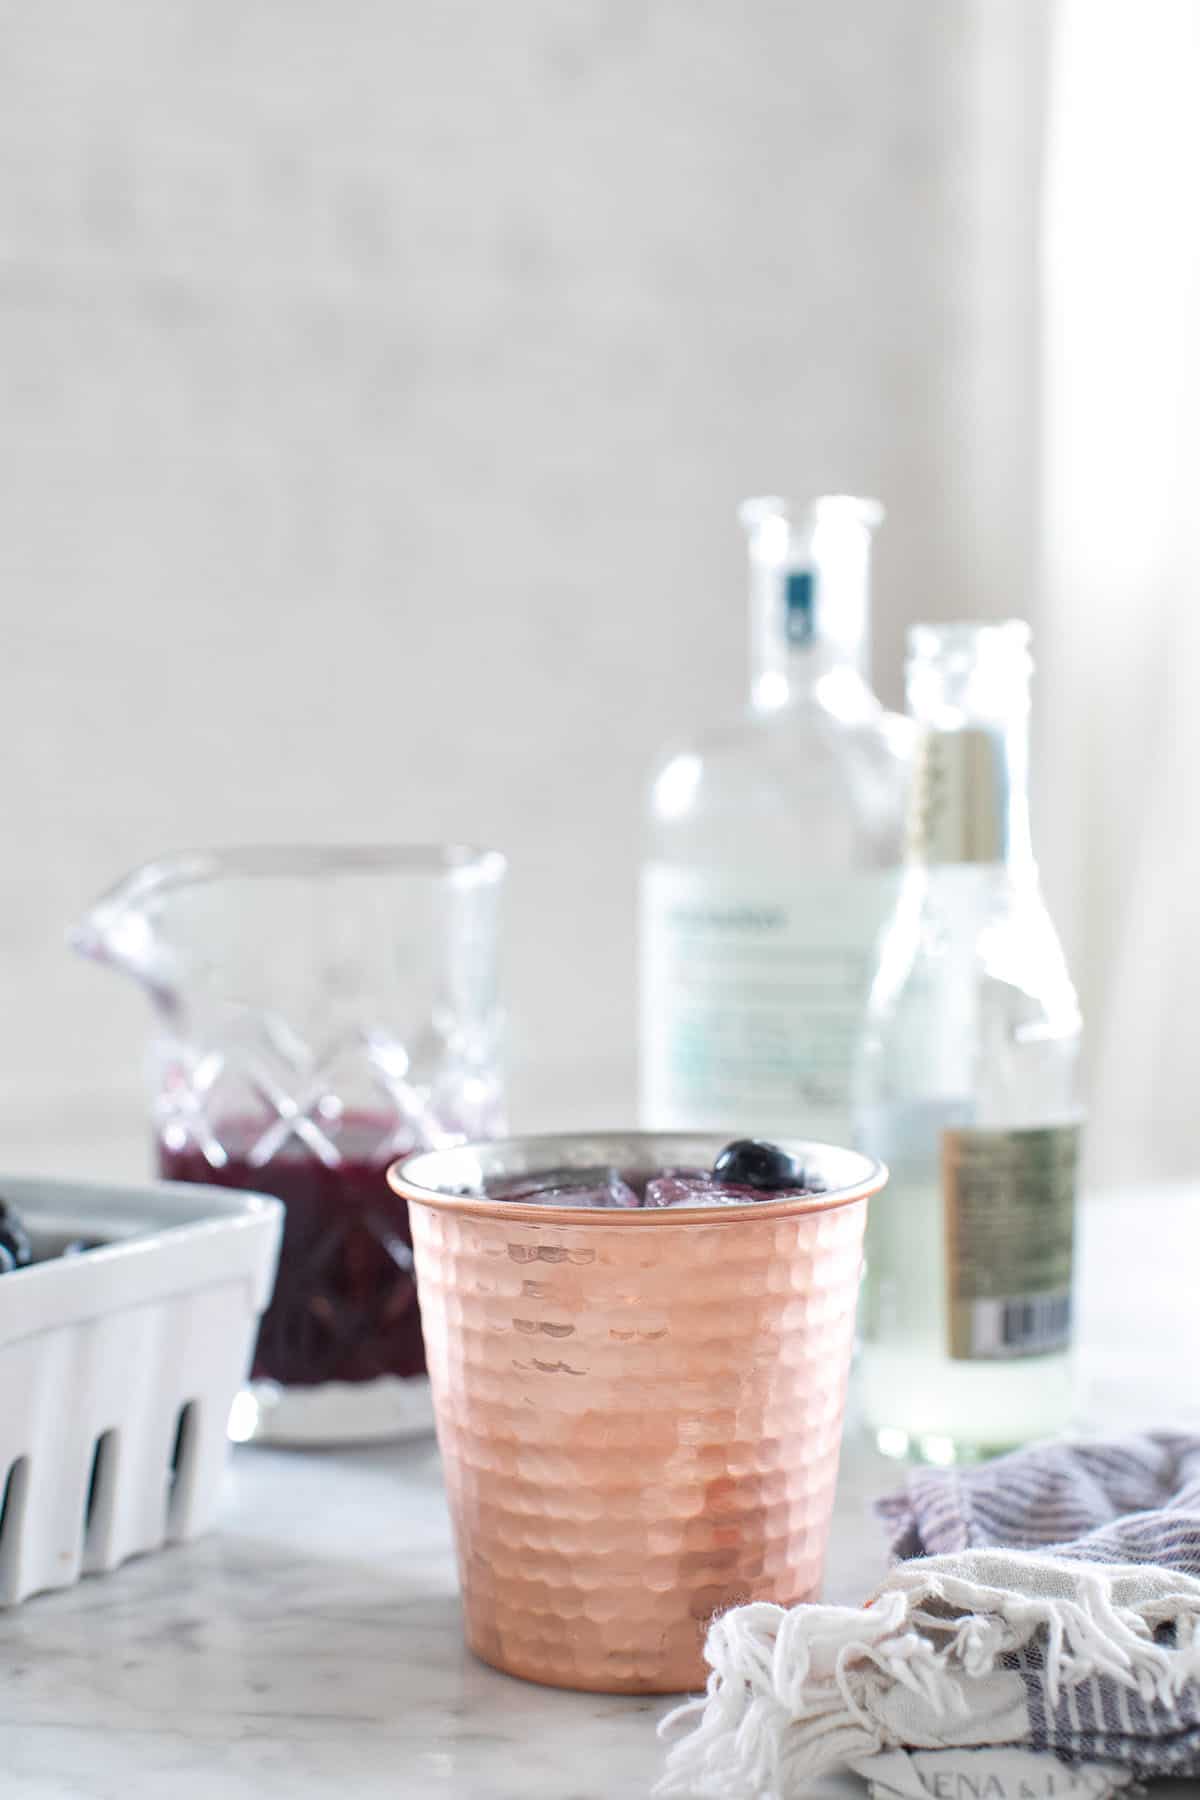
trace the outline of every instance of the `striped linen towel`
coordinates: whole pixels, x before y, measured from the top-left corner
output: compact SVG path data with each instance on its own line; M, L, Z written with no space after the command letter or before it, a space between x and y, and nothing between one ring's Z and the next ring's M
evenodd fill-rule
M723 1800L793 1800L814 1777L845 1764L867 1776L877 1794L939 1800L1043 1800L1043 1796L1104 1795L1136 1778L1200 1774L1200 1438L1151 1433L1118 1441L1039 1445L972 1469L922 1470L877 1507L899 1561L864 1608L749 1604L715 1620L705 1647L712 1670L705 1697L686 1703L663 1722L666 1735L692 1726L673 1746L656 1794Z

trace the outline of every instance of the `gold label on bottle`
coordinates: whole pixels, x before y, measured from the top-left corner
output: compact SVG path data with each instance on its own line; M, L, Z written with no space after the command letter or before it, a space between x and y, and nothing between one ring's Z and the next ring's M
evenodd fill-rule
M998 730L974 727L946 730L926 726L917 738L910 791L906 846L911 859L931 864L961 864L1001 862L1005 858L1008 805L1008 767L1004 739Z
M941 1135L946 1252L949 1354L954 1359L993 1360L1052 1353L1067 1348L1071 1332L1074 1207L1080 1133L1077 1125L1025 1130L951 1129Z

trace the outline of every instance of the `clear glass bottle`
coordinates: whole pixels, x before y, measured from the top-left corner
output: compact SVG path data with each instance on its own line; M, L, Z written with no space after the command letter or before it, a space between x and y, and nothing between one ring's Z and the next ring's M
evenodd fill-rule
M892 909L901 847L908 725L883 710L867 679L870 549L883 510L872 500L833 495L799 507L776 497L747 501L740 512L750 540L752 701L740 717L667 756L653 774L641 890L641 1116L647 1127L796 1135L844 1143L850 1128L850 1082L880 927Z
M1070 1342L1074 1196L1080 1117L1078 1079L1081 1021L1063 953L1040 892L1029 829L1027 775L1030 658L1028 625L1014 621L995 625L916 626L910 634L909 705L918 729L906 846L906 873L874 981L857 1079L857 1140L890 1165L891 1182L869 1221L860 1393L867 1423L884 1452L946 1462L1002 1449L1063 1428L1071 1412Z

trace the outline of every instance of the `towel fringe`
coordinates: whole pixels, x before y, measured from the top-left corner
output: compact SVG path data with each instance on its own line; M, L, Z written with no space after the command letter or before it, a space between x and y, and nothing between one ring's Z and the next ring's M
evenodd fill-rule
M1169 1701L1200 1674L1200 1594L1168 1593L1140 1604L1121 1605L1113 1595L1122 1571L1101 1565L1064 1564L1029 1556L1027 1568L1054 1569L1041 1594L988 1583L988 1552L900 1565L865 1609L810 1605L786 1609L761 1602L733 1609L712 1623L705 1647L712 1670L705 1695L678 1706L661 1722L660 1733L671 1737L690 1727L668 1753L666 1771L653 1791L658 1800L704 1795L707 1800L778 1800L838 1765L898 1746L871 1702L896 1683L925 1700L935 1720L963 1719L971 1713L970 1684L996 1671L1002 1657L1022 1648L1044 1629L1045 1686L1052 1706L1065 1689L1098 1673L1137 1691L1143 1699ZM1156 1643L1153 1631L1169 1619L1176 1627L1175 1644Z

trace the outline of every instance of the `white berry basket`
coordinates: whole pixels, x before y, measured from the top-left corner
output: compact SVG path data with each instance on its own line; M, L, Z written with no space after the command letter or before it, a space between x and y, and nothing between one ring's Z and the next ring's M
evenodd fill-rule
M258 1320L273 1291L283 1207L270 1198L191 1184L123 1186L0 1176L0 1194L25 1220L38 1262L0 1275L0 1606L74 1583L84 1574L110 1571L127 1559L197 1535L212 1519L227 1448L228 1413L249 1367ZM102 1246L65 1256L56 1253L79 1238Z

